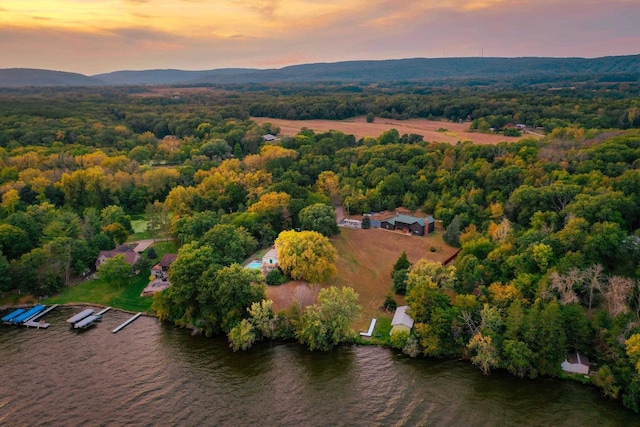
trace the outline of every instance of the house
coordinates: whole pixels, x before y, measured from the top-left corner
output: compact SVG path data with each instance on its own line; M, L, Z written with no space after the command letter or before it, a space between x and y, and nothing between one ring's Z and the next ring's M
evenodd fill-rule
M262 271L266 274L271 271L278 267L278 250L274 247L263 256L262 261Z
M391 335L398 331L405 331L410 332L414 324L414 320L407 314L408 306L401 306L396 309L393 319L391 323L392 327L390 334Z
M566 372L571 373L583 374L588 375L589 371L590 363L588 357L577 353L569 353L563 363L561 365L562 370Z
M279 139L275 136L271 134L266 134L262 136L262 137L265 142L274 142L278 140Z
M127 263L132 266L137 262L140 257L140 255L136 252L128 245L121 245L110 251L100 251L100 252L96 261L95 264L96 269L103 263L107 260L112 258L118 255L123 255Z
M383 229L400 231L404 233L421 236L423 236L435 230L435 220L432 216L428 216L425 218L419 218L404 214L398 214L394 217L381 221L380 226Z
M151 267L151 274L157 279L168 279L168 273L170 265L177 259L177 254L165 254L158 263Z

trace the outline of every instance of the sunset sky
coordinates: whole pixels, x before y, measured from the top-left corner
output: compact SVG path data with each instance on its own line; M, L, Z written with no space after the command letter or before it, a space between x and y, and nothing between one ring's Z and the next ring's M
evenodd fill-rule
M419 57L515 56L568 56L591 57L640 54L640 0L438 0L147 0L1 0L0 5L0 68L26 67L78 72L87 75L125 69L134 70L164 68L195 70L232 67L275 68L293 64L365 59L385 59Z

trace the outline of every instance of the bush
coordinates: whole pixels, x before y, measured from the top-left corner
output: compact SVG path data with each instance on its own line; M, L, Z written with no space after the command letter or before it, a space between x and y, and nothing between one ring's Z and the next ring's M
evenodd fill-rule
M395 310L397 307L397 303L394 298L392 293L390 291L386 296L383 306L384 309L391 311Z
M433 246L430 247L430 252L436 252L436 248Z
M280 285L288 281L287 280L287 279L284 275L280 269L274 269L269 272L266 276L266 281L267 285L276 286Z
M155 259L157 258L157 254L155 249L154 247L150 247L147 252L147 255L149 259Z
M370 229L371 225L371 221L369 216L368 215L364 215L361 225L362 228L365 229Z

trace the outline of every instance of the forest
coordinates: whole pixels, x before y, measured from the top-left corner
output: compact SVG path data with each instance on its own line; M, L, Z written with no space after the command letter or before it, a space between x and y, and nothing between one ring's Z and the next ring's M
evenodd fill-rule
M398 263L388 286L405 295L416 324L411 334L393 336L391 345L412 356L468 358L486 373L500 368L520 377L561 376L560 364L568 352L589 355L595 374L588 380L633 410L640 411L640 110L637 85L626 83L592 83L563 88L432 87L409 84L366 86L343 85L241 86L152 90L146 87L0 90L0 294L53 295L93 267L97 254L127 240L133 218L146 217L154 234L169 233L181 247L170 274L173 286L153 301L159 317L209 335L225 333L237 350L261 339L297 338L311 349L324 350L354 337L336 318L350 320L357 311L357 294L329 287L321 292L318 304L305 312L274 313L264 295L264 280L237 265L254 251L278 243L286 246L292 229L314 230L310 220L337 197L356 214L404 207L429 213L444 224L444 239L461 250L455 262L445 267L422 261ZM360 139L335 131L320 133L307 129L268 145L261 136L279 133L276 127L251 121L250 116L336 119L369 114L379 117L465 120L479 132L517 122L541 128L546 137L496 145L445 144L390 130L375 138Z

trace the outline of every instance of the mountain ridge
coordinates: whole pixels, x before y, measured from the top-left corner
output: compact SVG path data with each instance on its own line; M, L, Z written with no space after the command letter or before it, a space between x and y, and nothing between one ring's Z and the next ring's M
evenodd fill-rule
M640 80L640 55L625 55L594 58L569 57L565 58L541 57L520 57L514 58L492 57L434 58L416 58L309 63L269 69L237 68L226 68L194 71L177 69L123 70L89 76L77 73L25 68L0 69L0 87L49 86L127 86L150 85L196 85L262 83L303 83L326 82L366 83L392 81L426 81L442 79L497 79L506 78L614 75L626 75L634 81Z

